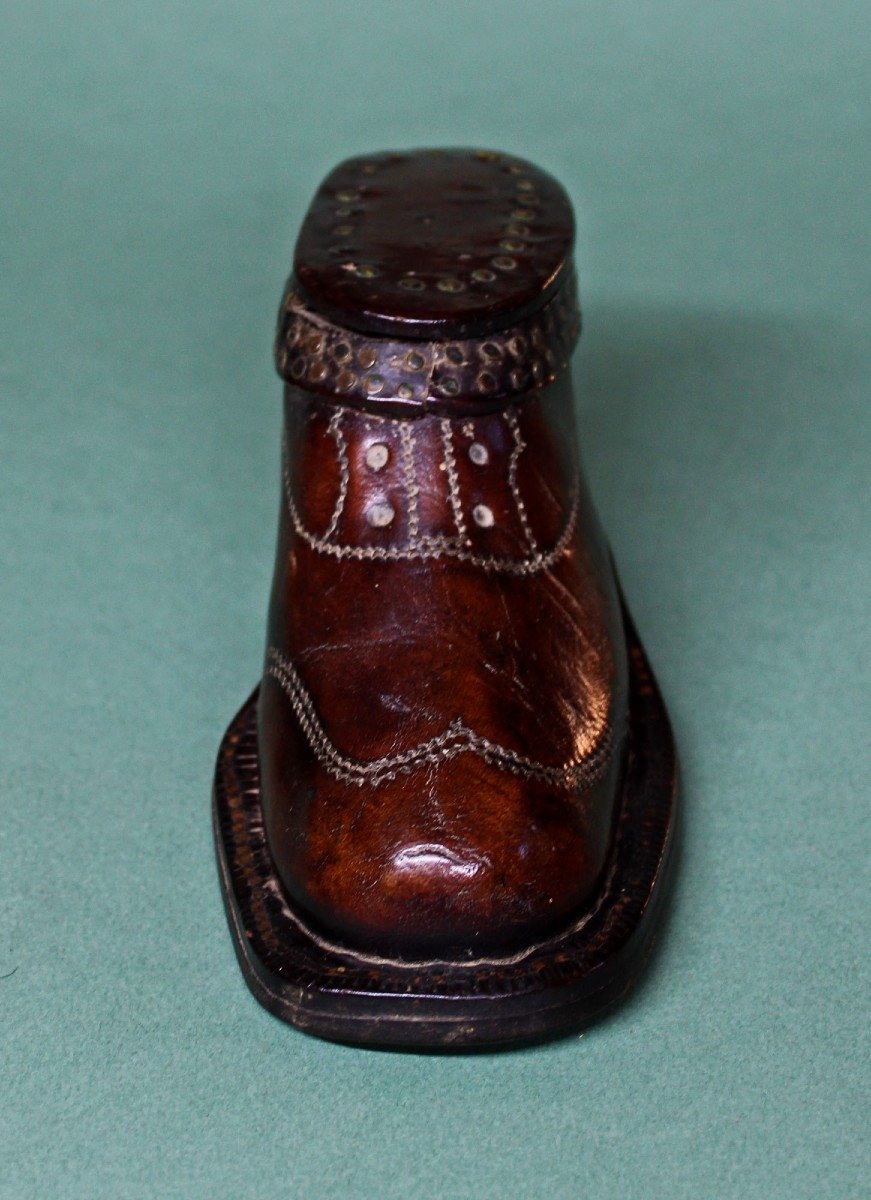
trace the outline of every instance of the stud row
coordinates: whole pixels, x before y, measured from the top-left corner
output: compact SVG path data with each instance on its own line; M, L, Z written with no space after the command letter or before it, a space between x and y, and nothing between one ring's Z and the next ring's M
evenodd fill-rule
M370 503L365 510L365 516L368 524L374 528L383 528L391 524L396 514L393 506L387 500L379 499ZM370 444L366 450L365 459L367 466L374 472L381 472L388 463L390 458L389 448L385 443L376 441ZM495 520L492 508L480 502L472 508L472 517L476 524L483 528L493 527ZM468 457L473 464L484 467L489 461L489 452L485 444L474 440L468 447Z

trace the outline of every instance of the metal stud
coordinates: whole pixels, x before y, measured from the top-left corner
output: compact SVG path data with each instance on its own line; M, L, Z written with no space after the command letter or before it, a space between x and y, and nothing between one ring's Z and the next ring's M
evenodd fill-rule
M473 508L472 513L473 518L477 525L483 528L488 528L493 526L495 518L491 509L487 505L479 504Z
M468 452L470 460L476 465L481 466L486 465L489 460L489 452L486 446L482 443L475 441L469 446Z
M368 466L374 471L379 471L383 469L389 460L389 451L386 444L379 442L374 442L366 449L365 459Z
M377 501L370 504L367 508L365 513L366 519L369 525L375 528L382 528L387 526L393 521L395 514L394 508L387 501Z
M517 265L516 261L513 257L505 255L495 256L491 261L493 266L500 270L507 271L515 269Z

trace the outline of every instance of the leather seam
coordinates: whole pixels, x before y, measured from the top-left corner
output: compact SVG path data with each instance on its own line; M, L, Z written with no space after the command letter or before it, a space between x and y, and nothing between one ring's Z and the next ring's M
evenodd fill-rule
M409 422L397 420L395 424L399 431L403 455L403 466L408 508L409 540L410 548L416 548L419 538L418 487L414 459L414 436Z
M448 485L448 498L457 530L457 539L460 545L469 545L463 509L453 445L453 434L450 421L446 418L442 418L440 422L440 429L444 454L444 463Z
M362 760L342 754L326 733L312 698L290 660L273 647L268 650L265 674L275 679L287 698L311 749L319 761L330 774L342 782L376 787L400 774L408 774L426 766L439 765L463 753L471 752L492 766L522 778L562 787L589 787L604 773L610 758L613 741L612 725L607 719L602 723L588 752L556 767L544 764L501 745L476 732L456 717L442 733L399 753L372 760Z
M305 526L294 498L289 471L289 458L286 431L282 433L282 478L285 503L296 534L314 550L339 560L350 559L365 561L406 561L436 559L446 556L487 572L529 576L550 568L565 551L573 534L579 509L579 486L576 478L564 526L555 544L547 552L538 549L530 528L526 534L535 546L534 552L524 557L489 556L476 554L472 551L462 506L450 420L443 418L440 423L444 454L444 465L448 483L448 498L457 529L457 535L420 535L418 501L419 490L414 463L414 440L409 421L393 420L400 432L405 488L409 506L409 544L406 548L356 545L333 541L345 505L349 487L350 471L346 440L340 424L344 410L336 408L327 428L335 440L340 474L339 494L330 524L323 535L318 535ZM525 448L518 427L515 454ZM514 498L523 506L518 488ZM509 466L509 484L512 473Z
M347 451L347 443L341 428L342 410L337 408L332 415L328 427L328 431L335 441L340 474L340 481L339 492L335 508L324 537L327 541L335 536L344 508L348 492L350 477L350 469Z
M520 491L517 479L517 467L520 456L526 448L526 444L522 437L518 418L514 409L510 408L504 414L506 422L510 428L514 441L514 445L509 459L508 476L509 487L515 502L518 515L530 552L534 555L538 550L538 545L532 529L527 510Z

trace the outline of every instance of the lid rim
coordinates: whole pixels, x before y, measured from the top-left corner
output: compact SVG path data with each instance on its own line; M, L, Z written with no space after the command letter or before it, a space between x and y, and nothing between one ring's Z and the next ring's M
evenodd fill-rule
M288 281L276 331L275 358L277 372L288 384L339 403L372 411L414 414L485 409L547 386L566 370L582 326L573 271L569 270L551 301L528 316L496 331L466 337L412 338L363 333L335 323L305 302L293 276Z

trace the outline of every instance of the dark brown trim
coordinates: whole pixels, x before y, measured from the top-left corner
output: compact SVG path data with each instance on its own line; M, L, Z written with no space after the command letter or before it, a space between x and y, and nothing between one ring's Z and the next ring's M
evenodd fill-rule
M572 272L557 295L544 307L530 317L487 336L443 341L408 340L367 335L334 324L306 306L291 276L281 306L275 343L275 361L279 375L289 384L353 407L399 415L434 413L472 415L497 409L508 399L533 392L552 382L567 367L580 331L581 322L575 278Z

